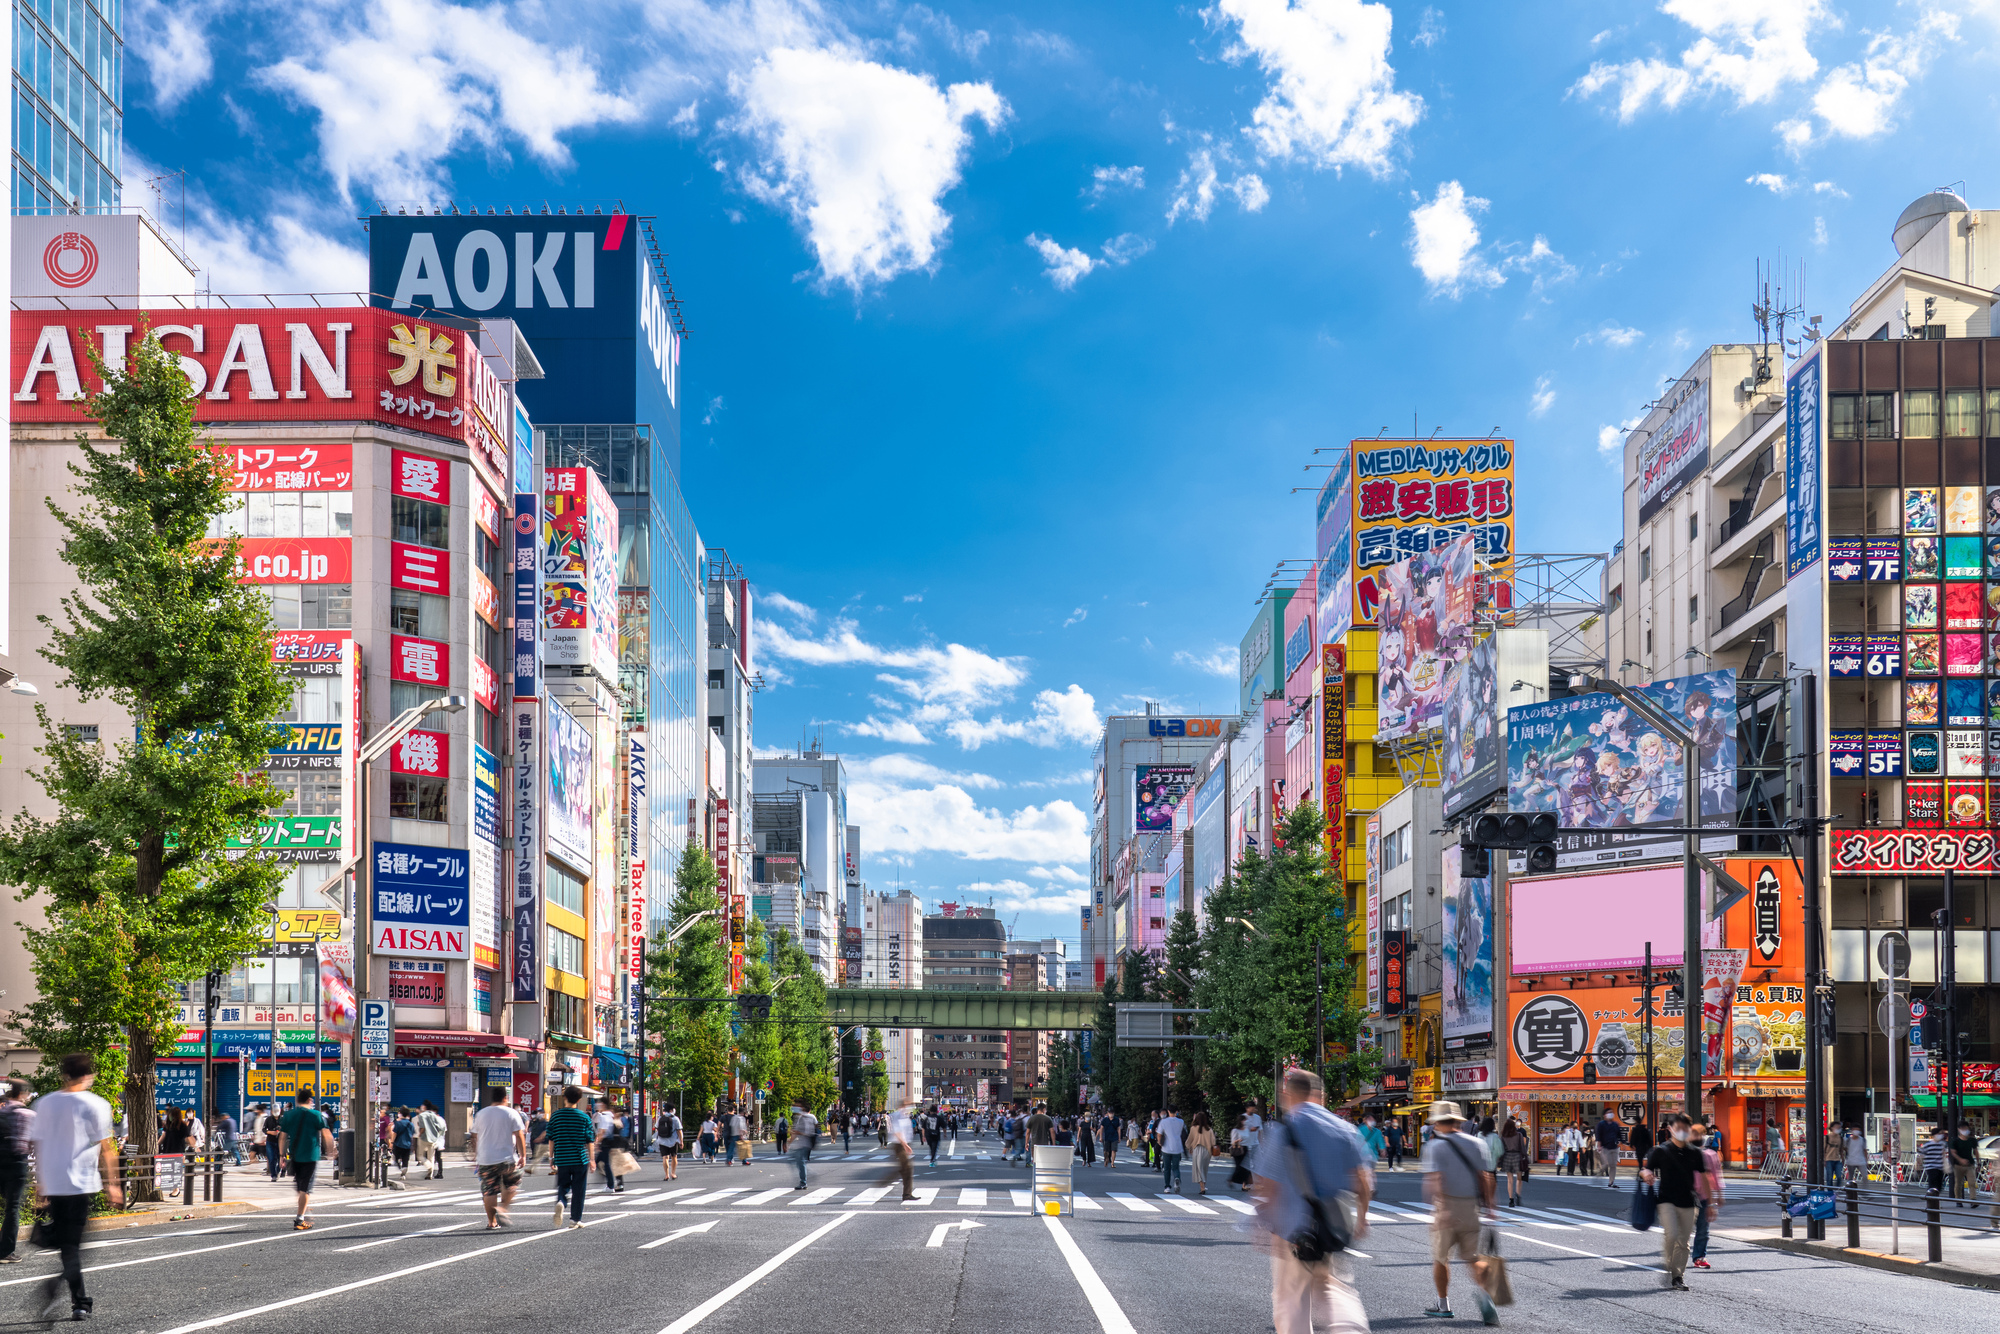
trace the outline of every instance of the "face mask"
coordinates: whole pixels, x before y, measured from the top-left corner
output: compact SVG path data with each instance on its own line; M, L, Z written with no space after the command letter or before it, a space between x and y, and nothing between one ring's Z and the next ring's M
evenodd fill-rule
M1673 1138L1678 1142L1684 1142L1689 1138L1689 1134L1688 1130L1676 1128L1673 1132Z
M1696 1146L1700 1146L1705 1143L1705 1136L1701 1135L1695 1135L1690 1137L1690 1142Z

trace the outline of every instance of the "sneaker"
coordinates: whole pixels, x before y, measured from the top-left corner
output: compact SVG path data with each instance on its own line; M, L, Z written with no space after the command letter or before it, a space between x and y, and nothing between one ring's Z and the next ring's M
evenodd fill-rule
M1448 1319L1454 1318L1453 1313L1449 1307L1439 1304L1435 1304L1425 1308L1423 1312L1424 1316L1433 1318Z
M23 1262L23 1257L16 1255L10 1255L5 1257L0 1257L0 1264L18 1264Z
M1711 1264L1705 1259L1695 1259L1692 1263L1695 1268L1707 1270L1712 1268Z
M85 1321L92 1318L92 1308L88 1306L78 1306L72 1308L70 1319L73 1322Z
M552 1223L558 1225L563 1221L564 1207L564 1202L561 1200L557 1200L554 1206L553 1211Z
M1493 1303L1485 1293L1481 1292L1477 1297L1482 1323L1489 1326L1498 1325L1498 1313Z

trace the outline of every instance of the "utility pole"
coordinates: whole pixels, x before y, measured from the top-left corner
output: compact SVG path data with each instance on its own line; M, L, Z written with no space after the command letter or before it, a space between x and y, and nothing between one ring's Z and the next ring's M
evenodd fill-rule
M1324 1024L1324 976L1323 941L1315 940L1316 994L1315 999L1316 1021L1316 1072L1321 1080L1323 1089L1325 1080L1324 1069L1325 1043Z
M1810 672L1799 677L1796 697L1797 719L1793 732L1794 750L1800 767L1798 816L1801 821L1807 992L1806 1079L1807 1093L1806 1176L1814 1187L1825 1182L1826 1090L1826 1045L1832 1038L1832 988L1826 973L1820 889L1821 848L1820 798L1817 777L1819 731L1816 678ZM1807 1216L1807 1239L1824 1240L1825 1222Z
M1947 868L1943 874L1943 907L1935 916L1934 923L1940 927L1941 966L1939 970L1945 1040L1944 1045L1947 1075L1940 1103L1947 1135L1954 1136L1962 1114L1962 1082L1959 1071L1959 1051L1955 967L1955 875Z
M1652 1000L1657 980L1652 969L1652 943L1648 940L1645 944L1642 971L1642 994L1641 1013L1643 1024L1643 1056L1646 1080L1646 1126L1650 1130L1658 1125L1658 1084L1654 1050L1653 1021L1656 1011Z

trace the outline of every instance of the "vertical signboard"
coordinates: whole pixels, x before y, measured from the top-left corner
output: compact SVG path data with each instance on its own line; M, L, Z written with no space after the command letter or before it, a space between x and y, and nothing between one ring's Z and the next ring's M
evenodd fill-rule
M1322 790L1330 871L1337 878L1345 880L1346 769L1345 764L1345 670L1346 650L1343 644L1322 645Z
M593 740L590 731L555 699L547 701L548 741L547 835L550 848L582 875L592 875L594 810Z
M1509 606L1515 504L1512 441L1503 439L1410 442L1391 446L1369 440L1353 441L1353 625L1375 625L1382 595L1382 574L1389 566L1440 548L1470 534L1476 557L1493 575L1497 605Z
M477 966L493 970L499 966L499 926L502 916L503 879L500 825L499 758L476 743L471 747L473 759L473 798L471 835L470 839L473 960Z
M536 635L539 613L539 495L530 489L514 495L514 603L512 752L513 860L510 925L509 991L512 1001L534 1003L539 999L538 954L542 864L542 828L539 781L542 766L539 719L539 666ZM516 413L516 472L526 463L532 480L532 442L525 414Z
M1459 848L1447 843L1442 856L1442 993L1440 1005L1445 1051L1454 1052L1488 1044L1493 1032L1494 998L1494 925L1492 877L1465 879L1460 876Z
M592 877L589 900L594 994L598 1005L610 1005L616 1000L618 948L623 921L619 911L619 899L624 887L620 873L619 845L622 835L617 817L619 801L618 764L618 719L613 710L601 709L589 725L593 748L591 804L593 818Z
M618 521L615 504L594 470L587 468L547 468L542 528L542 611L543 645L548 663L590 667L602 680L618 681L617 578Z
M1353 600L1351 467L1349 454L1337 457L1317 498L1315 540L1317 617L1318 633L1323 644L1341 642L1352 624Z
M647 933L646 832L648 750L644 731L633 731L628 734L627 838L629 868L628 911L628 972L635 989L643 975L644 951Z
M1386 1016L1399 1016L1411 1010L1407 989L1407 963L1409 931L1405 929L1383 931L1381 943L1381 1013Z
M1371 1012L1380 1013L1381 996L1380 943L1382 938L1380 904L1381 871L1380 866L1381 821L1379 813L1369 813L1366 826L1367 961L1367 985L1368 1007Z
M1798 576L1820 558L1822 538L1822 368L1822 353L1818 348L1797 362L1787 377L1786 470L1787 511L1786 520L1786 572L1788 581Z

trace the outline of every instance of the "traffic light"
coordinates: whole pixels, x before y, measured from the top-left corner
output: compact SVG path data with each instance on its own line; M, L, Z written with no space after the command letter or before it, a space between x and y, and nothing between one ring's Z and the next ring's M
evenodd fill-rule
M1490 849L1526 852L1527 869L1530 874L1542 874L1556 870L1556 850L1554 843L1558 830L1557 818L1552 812L1534 813L1483 814L1476 817L1460 831L1461 878L1485 878L1491 874Z
M740 1018L746 1021L768 1021L773 999L767 994L757 994L744 992L737 995L736 1003Z

